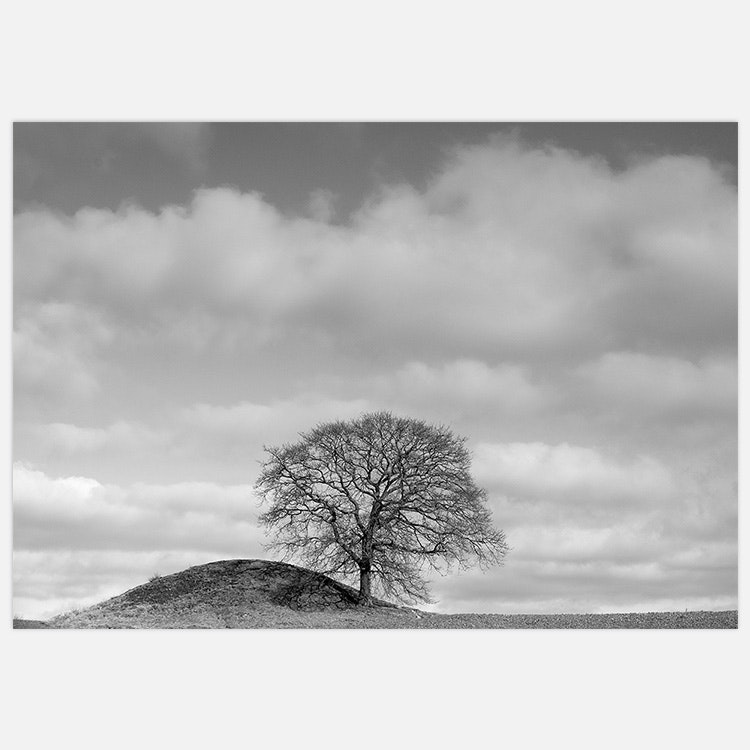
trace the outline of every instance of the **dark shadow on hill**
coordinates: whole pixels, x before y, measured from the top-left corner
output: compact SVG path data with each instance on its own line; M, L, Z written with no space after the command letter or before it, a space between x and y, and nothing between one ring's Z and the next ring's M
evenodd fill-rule
M247 560L237 559L196 566L176 574L158 577L109 601L125 604L166 604L187 597L209 602L236 600L254 601L258 603L269 603L297 610L335 609L348 609L358 606L356 590L319 573L286 563L262 560ZM396 606L381 600L376 600L376 606L391 607Z

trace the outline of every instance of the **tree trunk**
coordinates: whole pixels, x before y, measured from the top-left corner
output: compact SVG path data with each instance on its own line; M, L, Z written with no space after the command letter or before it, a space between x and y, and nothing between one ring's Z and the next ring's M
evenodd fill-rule
M358 600L358 604L362 606L372 606L373 602L371 592L371 568L369 564L366 564L360 567L360 584Z

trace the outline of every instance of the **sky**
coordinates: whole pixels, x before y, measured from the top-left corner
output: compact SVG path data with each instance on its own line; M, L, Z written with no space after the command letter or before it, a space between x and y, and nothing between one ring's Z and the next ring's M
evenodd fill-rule
M18 123L14 124L13 525L14 613L39 618L100 601L150 578L216 559L266 557L253 488L264 446L280 444L318 423L382 409L450 426L469 441L475 475L511 548L504 566L434 577L434 611L524 613L737 608L737 127L731 123Z

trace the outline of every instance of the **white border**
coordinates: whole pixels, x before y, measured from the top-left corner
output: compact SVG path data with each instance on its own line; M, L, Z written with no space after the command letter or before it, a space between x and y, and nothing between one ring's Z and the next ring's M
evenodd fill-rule
M279 2L262 4L133 1L125 5L73 2L15 3L4 15L0 68L3 78L3 159L11 160L11 121L27 119L350 120L740 120L741 134L745 120L746 27L732 3L716 0L709 7L638 1L620 4L593 2L493 4L469 1L424 3ZM598 748L736 746L745 732L740 682L747 628L734 632L426 632L72 632L10 631L10 572L2 577L4 725L12 747L197 747L246 743L261 747L380 746L473 747L488 743L529 747ZM10 296L11 166L6 162L3 189L7 273L3 287ZM3 559L10 563L10 510L6 507ZM5 401L10 415L10 357L3 368ZM10 319L2 328L2 351L10 353ZM3 467L4 486L10 488L10 460ZM741 574L740 603L746 602L746 577ZM747 515L741 512L742 538L747 539ZM740 185L748 171L741 151ZM747 267L741 264L742 288L747 289ZM2 433L10 457L10 427ZM3 316L10 317L10 303L4 298Z

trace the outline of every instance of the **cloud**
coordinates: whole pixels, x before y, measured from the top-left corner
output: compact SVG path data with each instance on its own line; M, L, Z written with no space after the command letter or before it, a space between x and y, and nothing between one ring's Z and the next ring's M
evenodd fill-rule
M325 223L330 223L335 216L336 211L335 206L337 199L336 194L329 190L320 188L310 193L308 205L308 210L311 218L318 222Z
M523 367L511 364L502 364L492 367L483 362L474 360L458 360L434 366L414 361L408 363L391 376L384 376L377 381L377 385L385 392L398 399L414 405L455 404L464 409L479 410L495 407L507 410L524 412L541 407L545 403L546 395L541 388L532 383Z
M371 404L361 399L343 400L312 395L286 400L273 400L267 403L242 402L226 405L199 403L169 411L157 426L138 421L121 420L104 426L83 426L66 422L42 423L18 420L14 428L15 455L33 455L36 463L53 473L73 472L117 485L124 483L142 488L153 482L186 489L186 479L200 487L229 482L243 486L253 482L258 473L264 445L273 445L295 440L300 432L308 430L316 424L334 419L349 419L371 409Z
M544 502L603 504L611 511L627 503L656 503L670 497L675 492L675 484L667 468L654 459L646 456L620 461L605 457L597 449L565 444L552 446L542 443L511 443L507 444L480 444L474 450L474 471L479 481L498 491L532 500L539 498Z
M524 149L512 140L498 139L486 145L458 148L423 191L404 185L384 187L354 215L348 226L333 226L320 214L314 219L284 217L259 196L223 188L198 190L187 208L167 207L156 215L133 206L116 212L86 209L69 218L27 210L15 218L17 284L22 295L38 300L53 291L64 298L84 300L159 325L159 313L202 309L230 324L233 316L279 340L318 332L339 346L412 354L411 358L428 362L437 350L479 360L500 347L511 357L530 356L540 350L572 353L610 348L627 351L645 338L664 355L679 349L734 345L736 333L736 191L709 162L693 157L664 157L615 173L601 161L558 150Z
M51 298L63 299L68 303L97 305L117 312L125 301L129 305L142 302L163 290L161 286L174 266L174 237L181 222L179 209L166 209L158 218L131 205L116 213L107 210L88 208L82 209L70 218L43 210L24 212L15 218L14 251L14 285L20 297L28 302Z
M151 450L165 443L168 435L142 425L119 421L106 427L84 427L66 423L51 423L28 426L30 437L35 440L40 451L55 452L68 455L72 454L96 452L106 449L122 451L145 447Z
M16 463L13 470L14 550L113 550L153 551L176 550L221 550L228 554L240 552L260 551L261 534L256 524L258 508L250 486L222 486L210 483L182 483L171 485L153 485L138 483L125 487L101 483L90 477L49 477L44 472Z
M90 309L65 302L44 302L31 309L23 308L17 318L13 334L14 376L16 394L57 398L87 398L99 389L96 355L97 349L107 345L112 340L113 332L98 313Z
M736 414L738 391L737 358L721 357L705 357L696 362L673 357L646 354L638 352L608 352L597 359L579 366L577 373L583 380L587 389L593 389L605 407L630 413L634 410L640 415L648 414L657 418L672 413L684 418L706 415L722 415L733 418Z
M243 457L246 462L252 457L261 458L261 446L295 441L300 432L309 430L318 423L341 419L350 419L368 410L368 403L362 400L345 401L327 398L301 397L297 399L275 401L268 404L243 402L227 406L203 404L197 404L183 410L181 416L182 421L192 433L199 449L209 453L216 452L235 458Z

